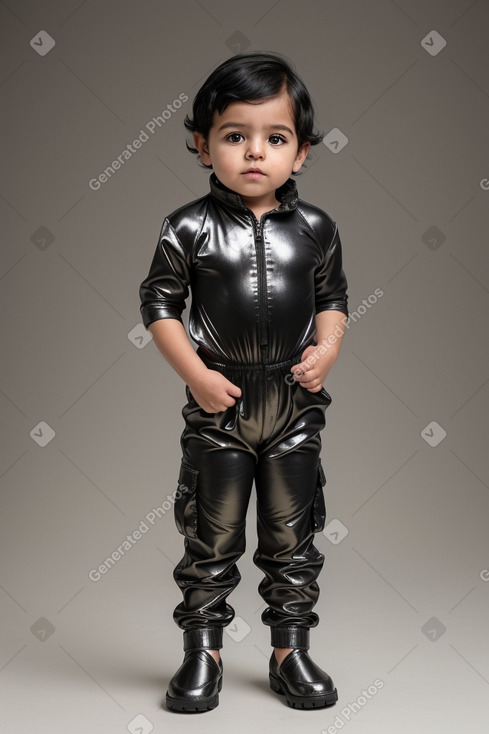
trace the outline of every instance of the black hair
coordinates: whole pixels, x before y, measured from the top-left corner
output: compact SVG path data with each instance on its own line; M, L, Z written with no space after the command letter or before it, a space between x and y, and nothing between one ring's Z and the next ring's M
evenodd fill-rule
M293 70L290 63L279 55L263 52L237 54L219 65L208 77L195 96L192 109L193 119L186 115L184 122L186 129L193 133L197 131L207 140L214 112L223 113L230 103L238 101L249 102L278 96L284 87L290 96L299 148L307 142L314 146L322 141L323 134L314 130L314 108L309 92L302 81ZM213 167L203 163L197 149L186 142L187 149L198 156L198 164L209 169Z

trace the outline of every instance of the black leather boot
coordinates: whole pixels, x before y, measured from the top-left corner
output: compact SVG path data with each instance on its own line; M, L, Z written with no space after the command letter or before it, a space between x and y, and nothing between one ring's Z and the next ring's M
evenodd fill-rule
M289 706L295 708L310 709L324 707L334 704L338 699L338 694L331 677L314 663L307 652L309 648L309 629L300 627L276 628L271 627L272 646L282 648L292 648L291 652L287 655L279 667L276 658L274 651L271 656L269 667L270 686L273 691L285 696L286 701Z
M214 709L219 704L219 693L222 687L223 666L221 658L218 664L208 650L222 649L222 628L198 628L200 629L184 630L184 661L170 681L166 695L166 707L172 711L194 713Z

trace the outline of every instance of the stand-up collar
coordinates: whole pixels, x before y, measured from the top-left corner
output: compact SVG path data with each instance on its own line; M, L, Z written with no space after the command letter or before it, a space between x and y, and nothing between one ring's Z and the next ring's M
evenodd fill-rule
M248 210L242 200L240 195L227 187L219 180L213 171L209 177L210 191L211 195L223 204L232 208L236 208L242 210ZM275 195L280 204L277 210L282 211L289 211L295 209L298 201L298 195L296 183L294 179L290 178L275 191Z

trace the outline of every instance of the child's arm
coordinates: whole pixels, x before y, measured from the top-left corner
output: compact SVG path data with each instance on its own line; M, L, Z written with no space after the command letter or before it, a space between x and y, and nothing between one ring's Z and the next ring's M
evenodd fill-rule
M235 404L234 398L241 396L241 390L216 370L208 369L195 351L187 336L181 317L189 291L190 281L190 255L192 240L185 248L181 242L169 219L165 217L151 265L147 276L140 285L141 313L145 327L151 332L156 346L163 356L188 385L194 398L203 410L210 413L220 412Z
M319 392L332 366L337 360L342 344L347 318L343 312L336 310L325 310L315 315L315 320L317 332L316 338L317 346L311 346L304 350L302 357L302 362L291 369L302 386L312 392Z
M187 336L184 326L179 320L172 318L163 318L150 323L148 328L159 351L189 387L194 398L203 410L210 413L220 412L235 404L235 398L241 397L241 389L216 370L208 369L193 348Z
M342 247L337 225L329 219L325 217L322 223L326 231L318 233L320 242L325 242L327 228L333 226L333 233L331 241L315 274L315 298L316 310L315 321L317 346L308 346L301 355L302 362L291 369L297 381L305 388L312 392L319 392L332 366L338 357L345 331L348 318L347 280L342 266Z

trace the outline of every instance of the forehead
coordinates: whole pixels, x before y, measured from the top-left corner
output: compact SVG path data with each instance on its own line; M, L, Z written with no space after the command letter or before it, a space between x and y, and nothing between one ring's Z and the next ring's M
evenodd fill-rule
M291 100L287 92L282 92L279 96L263 100L239 101L230 103L223 113L219 114L217 110L213 113L212 129L216 131L227 123L231 122L254 129L265 129L276 126L287 126L295 135L295 125Z

